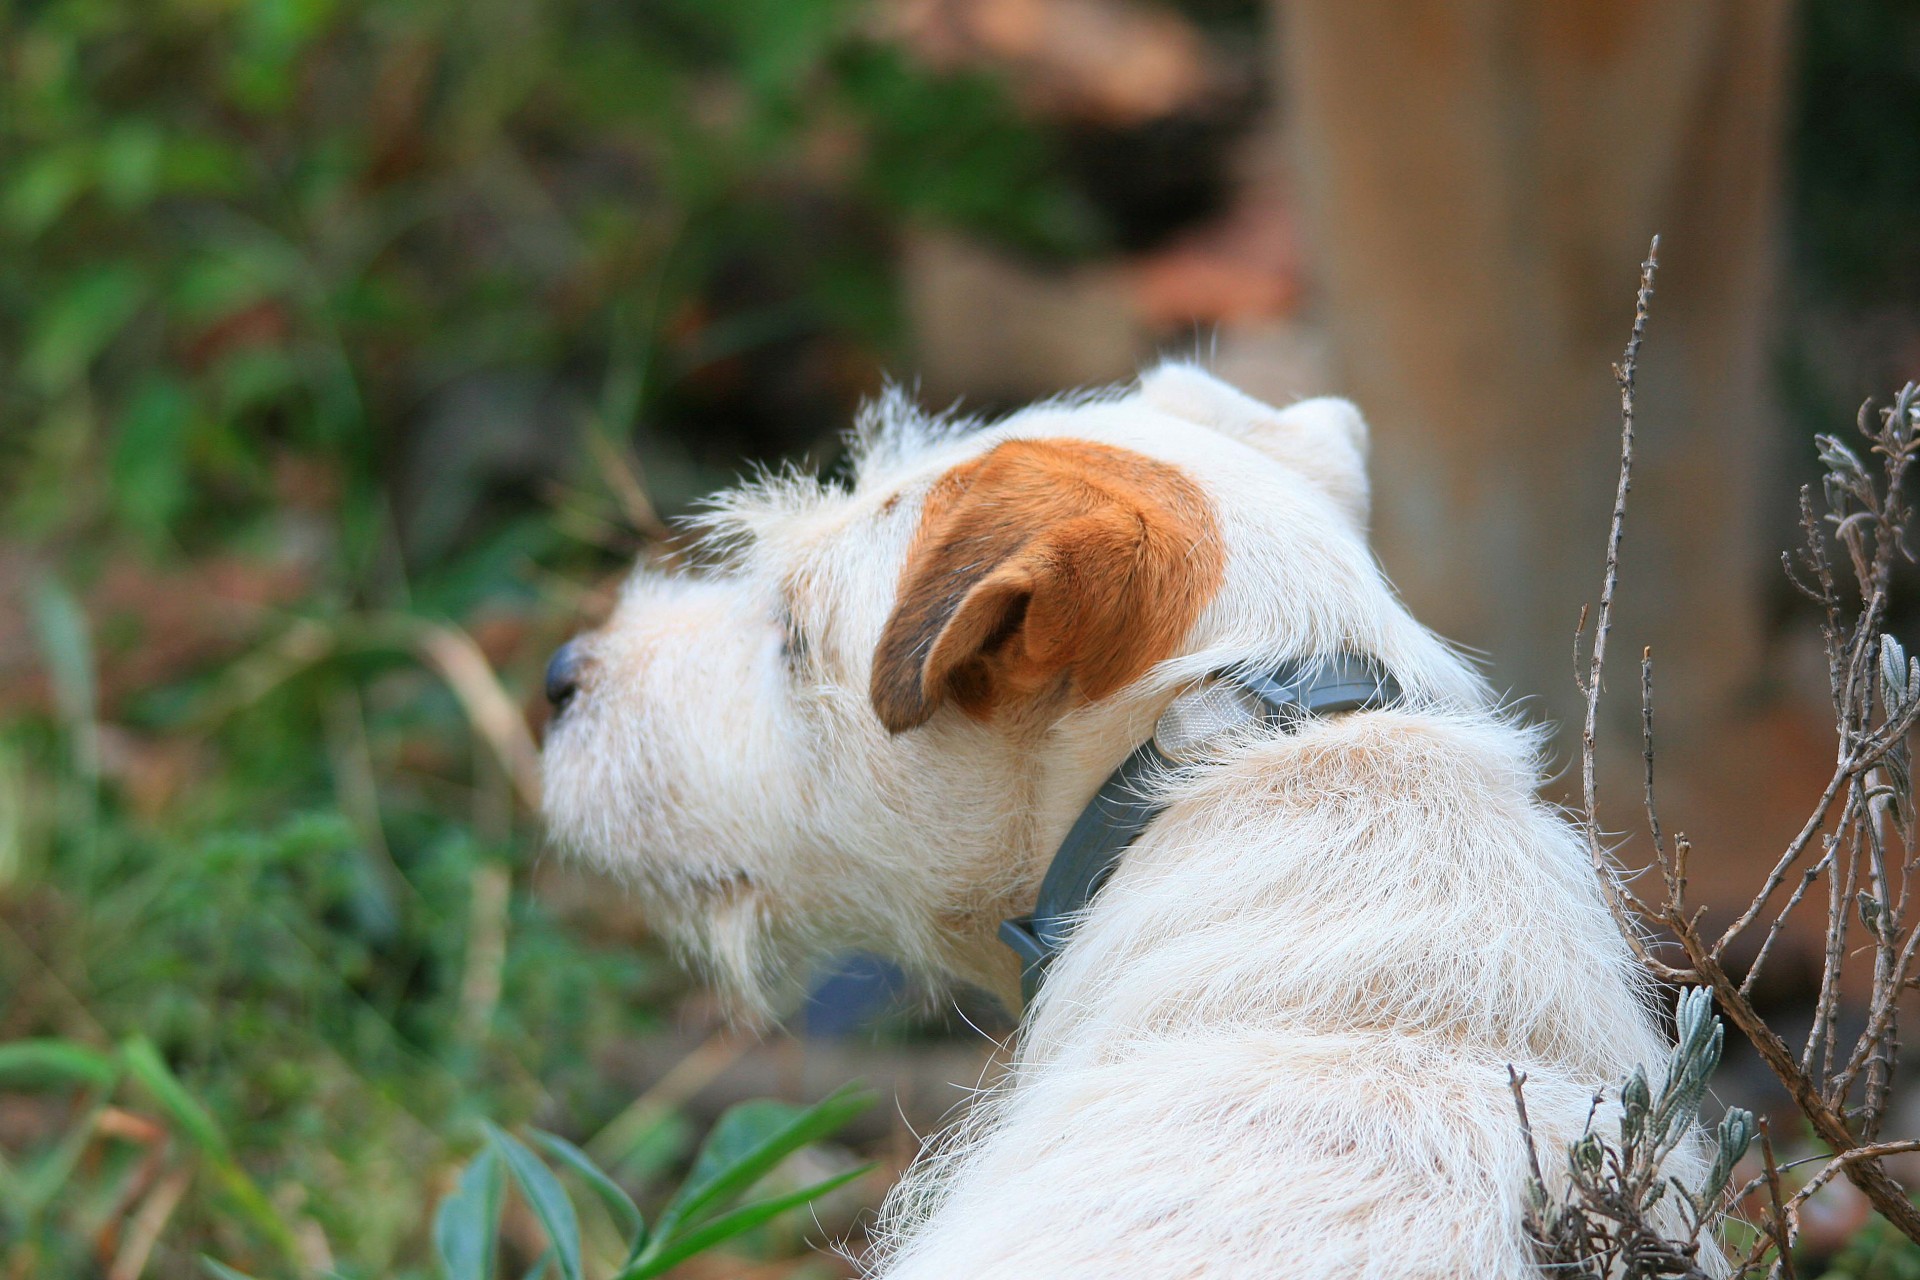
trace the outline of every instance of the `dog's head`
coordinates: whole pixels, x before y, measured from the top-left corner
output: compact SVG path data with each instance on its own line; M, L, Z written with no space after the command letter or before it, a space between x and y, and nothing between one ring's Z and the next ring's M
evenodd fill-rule
M1055 845L1085 799L1183 685L1216 669L1344 650L1379 658L1412 697L1476 697L1471 675L1400 608L1367 550L1366 426L1350 403L1322 398L1275 410L1186 365L1168 365L1125 394L1041 405L987 427L929 422L895 399L871 412L855 436L855 479L844 487L786 475L723 494L703 523L700 569L636 572L609 622L563 649L550 678L558 710L545 750L546 810L557 840L638 883L661 922L752 1003L762 1003L814 953L855 947L890 954L923 973L1009 989L1016 965L994 940L999 920L1026 910Z

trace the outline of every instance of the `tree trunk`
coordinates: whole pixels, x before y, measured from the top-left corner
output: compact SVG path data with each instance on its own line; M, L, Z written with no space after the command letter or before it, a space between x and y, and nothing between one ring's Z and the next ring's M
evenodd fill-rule
M1618 447L1618 400L1610 374L1629 330L1637 271L1653 233L1663 236L1658 291L1640 371L1638 468L1627 525L1609 721L1615 731L1637 727L1637 660L1642 644L1655 648L1663 729L1677 750L1724 725L1738 694L1753 683L1761 630L1760 571L1778 555L1761 543L1760 497L1773 435L1765 407L1789 9L1784 0L1725 0L1674 5L1629 0L1279 0L1283 88L1316 267L1341 381L1373 423L1376 543L1385 565L1423 621L1489 656L1496 683L1560 725L1561 759L1569 758L1578 717L1570 641L1580 605L1597 595Z

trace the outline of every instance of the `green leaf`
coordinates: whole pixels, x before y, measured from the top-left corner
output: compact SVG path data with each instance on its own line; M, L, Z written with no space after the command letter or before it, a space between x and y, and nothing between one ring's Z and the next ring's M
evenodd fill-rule
M474 1157L463 1170L454 1190L443 1199L434 1218L434 1243L446 1280L492 1280L503 1194L500 1159L491 1146Z
M526 1146L493 1124L486 1125L489 1136L547 1235L555 1253L563 1280L583 1280L580 1233L577 1215L563 1188L551 1172Z
M159 182L166 191L199 194L235 194L245 189L249 168L246 152L228 139L188 134L170 138L161 159Z
M160 177L164 138L159 129L148 121L128 120L115 125L102 138L97 156L100 190L107 200L123 211L146 205L153 197Z
M526 1274L523 1280L543 1280L554 1259L554 1251L550 1248L537 1259L535 1264Z
M200 1260L209 1272L219 1280L254 1280L254 1278L243 1273L206 1255L201 1255Z
M653 1236L659 1241L744 1193L791 1153L833 1133L874 1104L874 1095L849 1085L805 1110L775 1101L761 1100L739 1104L723 1114L698 1154L690 1175L658 1219Z
M149 1092L173 1121L201 1151L227 1163L231 1160L230 1146L210 1114L190 1094L166 1065L151 1042L145 1036L135 1036L122 1046L122 1059L131 1075Z
M30 383L49 393L62 391L82 377L95 357L105 348L137 311L147 291L142 271L128 263L111 263L91 268L47 300L34 316L20 371Z
M91 155L87 147L80 144L69 144L42 150L19 162L12 178L7 184L0 214L8 225L27 239L33 239L60 217L84 189L89 175Z
M0 1084L12 1087L79 1084L98 1089L108 1089L118 1079L120 1068L111 1056L67 1041L48 1039L35 1039L0 1045Z
M149 374L131 395L120 421L112 463L112 477L121 515L132 525L150 536L160 536L184 506L188 492L187 458L190 428L195 412L192 398L184 383L164 374Z
M875 1166L868 1164L796 1191L745 1205L671 1239L663 1235L656 1235L655 1245L631 1266L619 1274L616 1280L642 1280L659 1275L698 1253L745 1233L781 1214L806 1204L869 1172Z
M533 1128L528 1135L552 1157L578 1174L603 1202L636 1249L645 1233L644 1218L632 1199L611 1177L599 1168L585 1152L567 1140Z
M644 1100L617 1117L587 1143L586 1148L605 1168L616 1170L631 1181L644 1183L661 1177L695 1147L699 1134L682 1113Z

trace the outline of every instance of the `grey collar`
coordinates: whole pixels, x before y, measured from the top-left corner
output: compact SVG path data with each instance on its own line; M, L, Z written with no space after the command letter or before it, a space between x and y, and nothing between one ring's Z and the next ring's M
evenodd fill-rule
M1079 815L1057 851L1041 885L1033 913L1002 922L999 936L1021 959L1023 994L1031 1002L1050 961L1067 939L1077 915L1085 910L1124 854L1166 807L1152 792L1151 775L1189 762L1222 733L1260 722L1291 734L1310 717L1381 708L1401 698L1398 682L1372 659L1346 653L1328 657L1294 661L1267 673L1222 672L1176 698L1158 722L1153 736L1138 746L1105 781Z

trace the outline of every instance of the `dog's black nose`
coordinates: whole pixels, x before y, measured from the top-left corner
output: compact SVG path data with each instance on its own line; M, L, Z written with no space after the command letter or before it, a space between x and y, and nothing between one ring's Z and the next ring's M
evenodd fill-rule
M578 691L582 662L577 641L569 641L555 652L546 668L544 686L545 695L556 714L562 711Z

